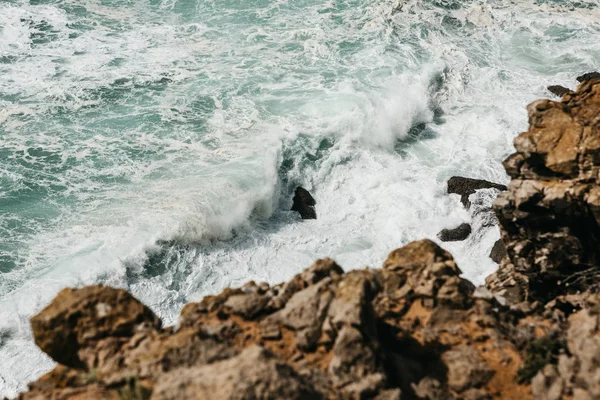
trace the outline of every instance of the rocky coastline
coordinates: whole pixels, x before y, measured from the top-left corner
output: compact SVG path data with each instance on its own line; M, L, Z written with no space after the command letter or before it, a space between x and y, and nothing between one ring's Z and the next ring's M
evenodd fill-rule
M476 287L460 276L461 272L450 254L429 240L416 241L391 252L381 268L345 271L331 259L321 259L288 282L273 286L253 282L184 306L177 326L164 328L152 311L123 290L100 286L64 290L31 321L36 344L59 364L56 368L29 385L18 399L378 399L462 399L469 400L500 399L591 400L600 398L600 297L598 293L600 266L600 77L592 76L573 91L565 91L561 101L539 100L528 106L530 128L515 139L516 152L503 163L511 181L494 203L504 246L498 271L487 278L485 286Z

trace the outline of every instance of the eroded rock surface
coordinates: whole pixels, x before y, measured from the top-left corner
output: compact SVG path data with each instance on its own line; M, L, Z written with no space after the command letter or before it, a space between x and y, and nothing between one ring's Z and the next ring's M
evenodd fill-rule
M528 107L530 128L515 139L516 152L504 162L507 172L512 178L507 191L499 195L494 206L501 225L502 236L509 258L500 268L499 274L490 278L490 282L510 270L515 285L519 286L520 295L515 301L536 300L545 302L560 294L575 292L587 289L598 277L596 272L600 255L600 211L600 78L583 82L576 93L566 95L560 102L545 100L536 101ZM506 289L506 285L500 285L500 290Z

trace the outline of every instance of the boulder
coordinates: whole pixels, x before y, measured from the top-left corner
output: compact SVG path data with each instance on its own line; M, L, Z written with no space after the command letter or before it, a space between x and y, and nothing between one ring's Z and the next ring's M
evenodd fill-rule
M467 209L470 205L469 196L476 192L476 190L492 188L501 191L508 189L505 185L499 184L484 180L453 176L447 181L447 192L451 194L459 194L461 197L461 202Z
M558 85L547 86L548 91L555 95L559 97L562 97L567 94L572 93L572 91L564 86Z
M503 242L501 238L494 243L489 256L494 262L499 264L506 255L506 249Z
M466 239L471 233L471 225L467 223L463 223L456 228L450 229L444 229L437 234L438 238L442 241L446 242L451 241L461 241Z
M600 78L600 73L595 71L593 72L589 72L577 77L576 80L581 83L595 79Z
M296 188L294 197L293 198L293 205L291 209L292 211L296 211L300 213L302 219L317 219L315 208L316 202L310 193L304 188L300 186Z
M161 325L160 319L147 307L138 301L125 290L98 285L85 287L81 289L63 289L52 302L38 314L31 319L31 324L36 344L55 361L64 365L75 368L86 367L77 352L87 347L92 347L100 340L109 337L130 337L144 329L158 329Z

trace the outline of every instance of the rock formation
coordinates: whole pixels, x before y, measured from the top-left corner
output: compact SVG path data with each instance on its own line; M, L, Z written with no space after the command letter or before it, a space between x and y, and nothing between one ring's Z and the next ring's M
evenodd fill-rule
M310 193L304 188L300 186L296 188L294 197L293 198L293 205L291 209L292 211L296 211L300 213L302 219L317 219L315 208L316 202Z
M184 306L177 327L162 328L155 314L122 290L99 286L65 290L32 320L34 338L41 349L60 363L56 368L29 385L19 399L371 399L483 400L488 399L600 399L600 297L598 293L600 214L600 79L591 79L558 102L543 100L529 106L530 129L515 139L516 152L504 162L512 181L495 203L506 252L496 273L487 279L487 285L476 288L460 276L461 272L450 254L429 240L416 241L391 252L381 268L346 271L329 259L320 260L288 282L273 286L253 282ZM462 195L483 184L470 182L470 189L455 182L454 191Z
M450 194L459 194L461 197L461 203L468 209L470 204L469 200L469 196L479 190L493 188L502 191L506 190L506 186L484 180L453 176L447 181L447 192Z
M490 252L490 253L489 257L495 262L499 264L506 255L506 249L503 242L502 243L502 239L498 239L494 244Z
M471 233L471 225L467 223L463 223L456 228L450 229L444 229L438 233L438 237L440 240L445 242L450 241L461 241L466 239Z
M567 94L572 93L572 91L564 86L558 85L547 86L548 91L555 95L559 97L562 97Z
M600 73L595 71L594 72L586 73L582 75L577 77L576 80L581 83L595 79L596 79L600 78Z

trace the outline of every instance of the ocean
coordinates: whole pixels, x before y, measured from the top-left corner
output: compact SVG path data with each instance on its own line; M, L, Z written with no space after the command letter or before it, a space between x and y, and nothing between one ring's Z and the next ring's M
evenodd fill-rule
M318 258L330 256L346 269L380 266L390 251L415 239L432 238L453 254L466 277L478 284L497 267L487 256L499 235L498 228L477 220L474 210L464 210L457 195L446 194L446 182L453 174L507 183L501 161L513 151L512 139L527 127L526 105L537 98L550 96L545 87L557 83L574 89L578 74L600 69L600 5L589 0L0 0L0 396L14 397L26 384L52 368L54 363L35 346L28 321L63 288L99 284L125 288L150 307L168 324L176 323L182 305L250 280L277 283L288 279ZM317 220L302 220L290 210L293 193L298 184L310 190L317 202ZM475 229L466 241L442 243L435 238L438 231L472 221ZM496 193L480 193L477 207L488 208Z

